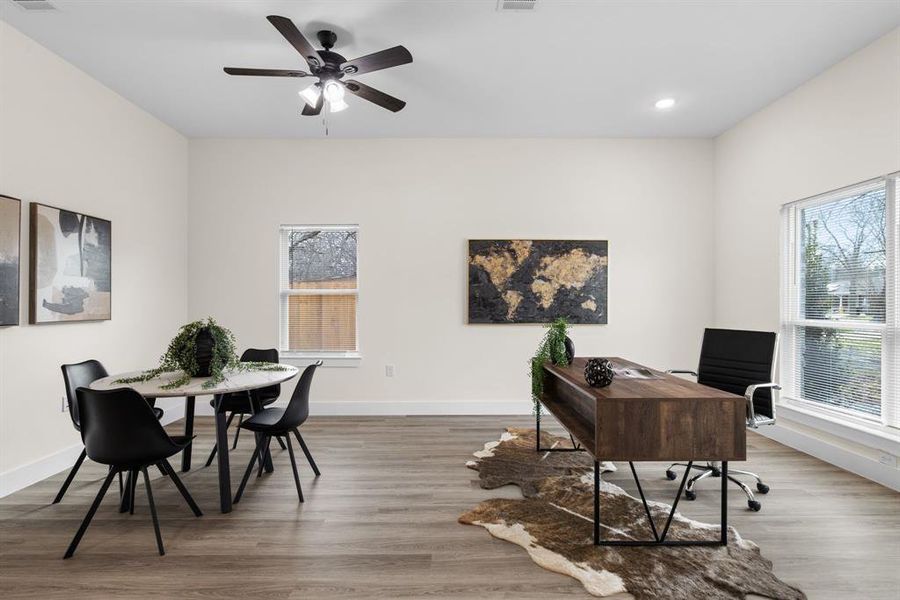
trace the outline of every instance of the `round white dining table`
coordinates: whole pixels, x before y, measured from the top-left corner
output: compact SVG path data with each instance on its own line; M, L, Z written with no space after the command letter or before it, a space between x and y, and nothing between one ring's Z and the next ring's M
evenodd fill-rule
M96 380L89 387L95 390L107 390L125 387L135 390L145 398L182 397L186 398L184 435L192 439L196 396L212 395L214 399L218 469L221 512L231 512L232 506L229 455L225 414L218 409L224 395L245 391L249 393L253 412L262 410L254 391L288 381L298 374L299 369L293 365L281 364L282 370L226 370L224 380L209 387L204 387L210 378L193 378L186 384L170 389L163 388L181 376L181 372L167 372L146 381L130 383L117 383L117 381L139 375L142 371L121 373ZM182 471L188 471L191 466L191 444L187 444L182 454ZM271 458L267 457L267 470L271 470Z

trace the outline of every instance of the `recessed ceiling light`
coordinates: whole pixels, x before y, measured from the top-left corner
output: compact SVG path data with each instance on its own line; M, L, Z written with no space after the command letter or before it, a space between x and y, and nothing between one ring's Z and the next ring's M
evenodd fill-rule
M663 110L671 108L675 105L676 102L674 98L664 98L659 100L655 104L655 108L658 109Z

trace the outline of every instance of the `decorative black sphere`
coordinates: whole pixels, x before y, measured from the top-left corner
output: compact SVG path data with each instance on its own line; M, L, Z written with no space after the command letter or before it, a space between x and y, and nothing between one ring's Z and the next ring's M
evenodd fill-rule
M614 373L612 365L608 359L602 358L592 358L587 361L584 372L586 382L592 387L604 387L610 385L614 377Z

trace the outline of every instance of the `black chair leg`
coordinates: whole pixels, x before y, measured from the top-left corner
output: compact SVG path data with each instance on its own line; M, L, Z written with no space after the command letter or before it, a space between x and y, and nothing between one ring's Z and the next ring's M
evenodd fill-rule
M70 558L74 553L108 489L116 473L114 470L110 470L81 525L76 533L65 554L64 559Z
M241 425L243 421L244 414L242 412L239 417L239 420L232 447L232 449L236 449L238 442L239 437L241 430ZM234 413L232 413L233 418Z
M218 449L218 445L214 445L212 450L205 464L205 467L209 467L211 464L216 455Z
M316 476L320 476L320 472L310 452L298 430L296 427L293 431L308 461Z
M129 512L132 516L134 513L135 498L136 492L136 488L138 476L138 470L134 469L131 473L131 484L129 506Z
M247 483L252 472L256 461L259 456L261 456L261 449L265 442L265 438L261 435L257 442L257 445L252 455L237 492L233 501L236 505L240 500Z
M257 474L257 478L261 477L264 467L266 460L265 460L269 455L269 449L271 441L271 436L263 436L265 440L264 448L260 456L260 462L259 469Z
M202 516L202 511L196 503L168 461L164 459L159 465L160 469L167 473L191 509L195 516Z
M287 447L291 462L295 484L299 498L299 502L303 503L304 499L299 478L295 457L293 450L293 446L291 442L290 437L286 434Z
M131 499L132 474L131 469L126 471L121 471L125 473L124 489L121 497L119 511L121 513L128 512Z
M52 503L55 504L60 502L63 498L67 490L74 478L76 474L86 457L86 450L83 448L76 462L70 471L66 479Z
M119 494L120 500L120 504L124 495L124 491L122 473L121 471L118 471Z
M148 473L146 467L141 469L143 475L151 514L159 553L160 557L165 554L159 526L158 518L153 498L151 486Z
M287 449L285 445L285 444L280 437L276 437L276 440L283 451Z

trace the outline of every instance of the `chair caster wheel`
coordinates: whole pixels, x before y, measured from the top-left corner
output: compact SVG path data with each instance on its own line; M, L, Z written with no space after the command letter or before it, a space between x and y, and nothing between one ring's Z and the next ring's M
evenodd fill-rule
M769 486L761 482L756 483L756 487L759 493L763 494L767 494L770 490Z
M748 506L752 511L756 512L760 511L761 507L761 506L760 502L753 500L749 500L748 502Z
M694 491L690 490L686 490L685 493L685 498L688 500L692 501L696 499L696 494Z
M666 478L669 480L675 480L677 476L676 473L668 469L665 473Z

